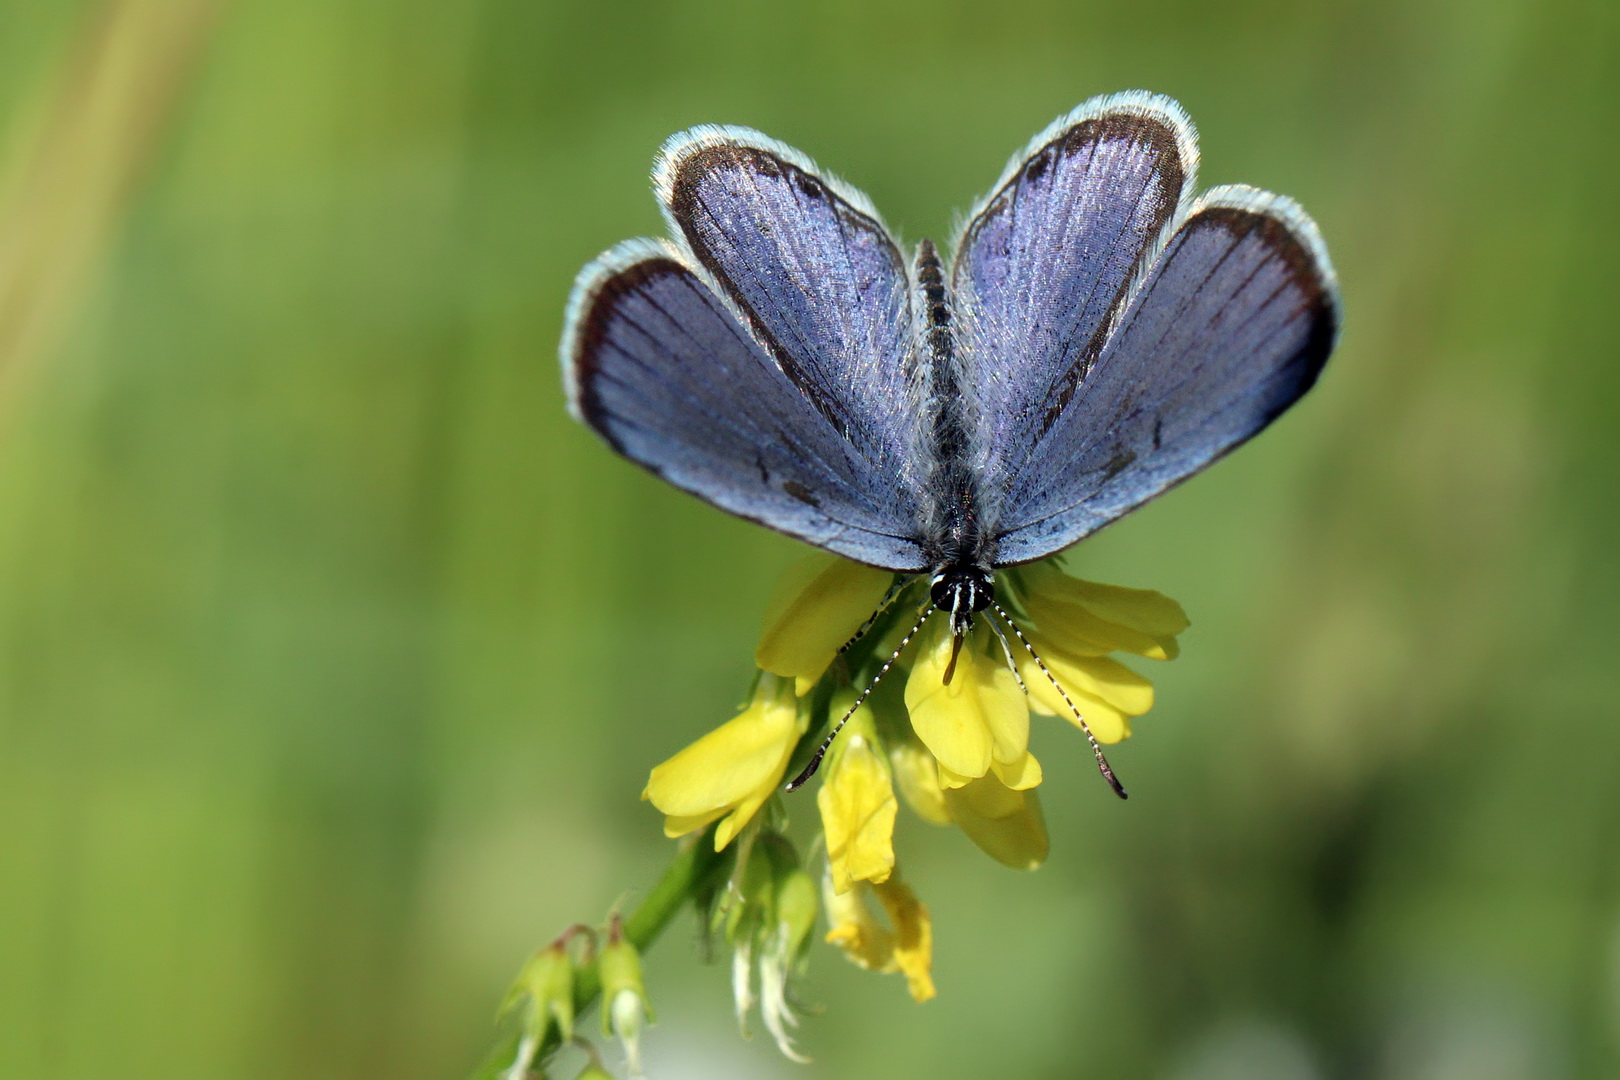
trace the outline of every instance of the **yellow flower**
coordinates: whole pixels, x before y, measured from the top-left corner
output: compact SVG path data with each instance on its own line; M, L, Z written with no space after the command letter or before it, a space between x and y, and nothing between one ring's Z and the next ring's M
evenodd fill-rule
M763 670L795 679L800 696L808 692L847 642L873 613L893 581L895 575L825 553L813 553L796 562L780 580L765 617L761 639L756 651L756 664Z
M768 674L762 676L753 700L740 714L653 769L642 796L666 815L665 832L668 837L679 837L724 817L715 835L715 850L724 849L780 785L791 753L805 729L791 683Z
M1101 584L1067 576L1051 559L1018 569L1017 576L1024 608L1046 639L1072 655L1097 657L1119 650L1161 660L1173 659L1180 651L1175 637L1190 625L1181 605L1157 592Z
M1102 657L1083 657L1069 653L1039 633L1031 632L1029 637L1051 673L1062 685L1065 692L1099 742L1114 743L1130 736L1130 718L1147 712L1153 705L1153 688L1151 682L1115 661ZM1030 707L1037 712L1074 721L1073 712L1027 653L1019 659L1019 669L1029 691Z
M943 792L952 819L979 848L1003 864L1016 869L1034 869L1043 863L1049 851L1048 837L1036 790L1011 790L992 775Z
M1028 751L1029 704L992 633L983 624L975 628L961 645L949 683L944 674L950 665L953 643L947 619L937 618L925 633L905 687L905 701L914 730L939 763L941 788L958 787L993 770L1009 787L1026 788L1040 783L1040 768Z
M1019 570L1022 603L1033 622L1024 632L1098 741L1112 744L1130 736L1130 719L1150 710L1154 702L1152 682L1105 655L1113 651L1126 651L1157 659L1171 659L1180 652L1176 637L1189 623L1179 604L1157 592L1105 585L1069 577L1048 561ZM1014 654L1034 711L1074 721L1072 710L1026 650Z
M847 892L837 893L829 880L823 896L832 928L825 940L840 947L851 961L864 968L887 973L897 971L904 973L911 996L918 1002L928 1001L937 993L931 978L932 934L930 915L909 887L894 876L878 885L861 884ZM880 903L889 924L880 922L870 903L873 897Z
M882 882L888 878L894 863L892 837L897 808L889 767L878 750L870 710L864 707L855 712L834 747L833 756L817 796L835 892L846 893L856 881Z

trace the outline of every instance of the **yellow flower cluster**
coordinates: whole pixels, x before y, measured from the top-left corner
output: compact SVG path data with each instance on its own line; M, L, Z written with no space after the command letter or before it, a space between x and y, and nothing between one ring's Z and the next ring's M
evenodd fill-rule
M853 714L827 753L817 798L827 858L825 906L832 928L827 938L863 967L903 973L915 999L933 997L930 967L931 931L927 910L898 878L892 836L900 800L928 822L956 825L982 850L1009 867L1034 868L1047 856L1048 839L1037 793L1043 769L1029 749L1031 713L1066 718L1107 744L1130 736L1130 720L1152 708L1152 683L1109 656L1118 651L1164 661L1177 655L1176 637L1189 625L1180 605L1156 592L1103 585L1070 577L1052 560L997 573L996 594L1017 624L1001 628L987 611L962 642L954 641L946 617L932 617L895 661L894 669ZM755 660L761 672L751 701L738 715L653 770L643 796L666 815L665 832L678 837L716 822L715 849L730 845L781 787L791 760L812 746L825 724L842 717L905 637L922 602L918 582L818 553L792 568L769 608Z

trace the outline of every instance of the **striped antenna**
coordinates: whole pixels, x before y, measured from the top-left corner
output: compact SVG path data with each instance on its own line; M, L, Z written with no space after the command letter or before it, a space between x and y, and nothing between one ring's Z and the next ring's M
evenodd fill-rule
M1115 793L1122 799L1129 798L1126 790L1114 773L1103 752L1101 746L1078 709L1029 641L1000 604L992 599L990 606L1018 639L1050 683L1062 698L1090 743L1100 771Z
M927 619L937 609L931 600L924 608L917 620L839 721L825 738L805 768L786 787L786 792L794 792L810 780L818 769L832 743L844 726L865 701L919 631Z

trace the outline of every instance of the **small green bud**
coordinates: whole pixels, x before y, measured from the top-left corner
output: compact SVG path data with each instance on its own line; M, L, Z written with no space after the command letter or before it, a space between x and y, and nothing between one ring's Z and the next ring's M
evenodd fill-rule
M501 1009L502 1016L513 1009L521 1009L524 1035L543 1041L553 1022L563 1042L572 1037L574 1016L573 987L574 966L563 938L538 951L527 961L508 993Z
M575 962L569 946L577 936L586 938L586 962L593 948L594 930L578 925L570 928L549 945L539 950L527 961L502 1002L498 1015L519 1012L522 1032L515 1060L503 1075L509 1080L528 1080L530 1067L554 1027L560 1042L573 1039Z
M819 909L818 887L807 872L796 867L777 879L775 894L775 912L785 948L785 959L796 964L804 955L815 927Z
M652 1012L646 996L640 958L636 949L623 935L621 918L615 914L609 927L608 940L598 959L598 969L601 977L603 1000L602 1017L604 1034L615 1035L623 1045L631 1076L640 1077L643 1073L639 1050L639 1038L643 1026L652 1021Z

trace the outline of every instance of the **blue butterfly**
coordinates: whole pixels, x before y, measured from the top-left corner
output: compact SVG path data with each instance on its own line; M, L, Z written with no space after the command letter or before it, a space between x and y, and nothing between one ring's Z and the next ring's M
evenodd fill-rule
M570 411L622 455L717 507L856 561L896 572L931 574L931 605L949 613L958 640L994 600L993 571L1055 554L1181 482L1259 432L1312 386L1333 348L1340 319L1336 280L1316 225L1293 200L1246 186L1223 186L1195 196L1196 145L1193 125L1175 100L1138 91L1093 98L1037 135L968 216L945 257L924 239L908 259L864 193L821 172L806 155L744 127L698 126L665 142L652 177L672 238L627 240L584 268L573 287L560 353Z

